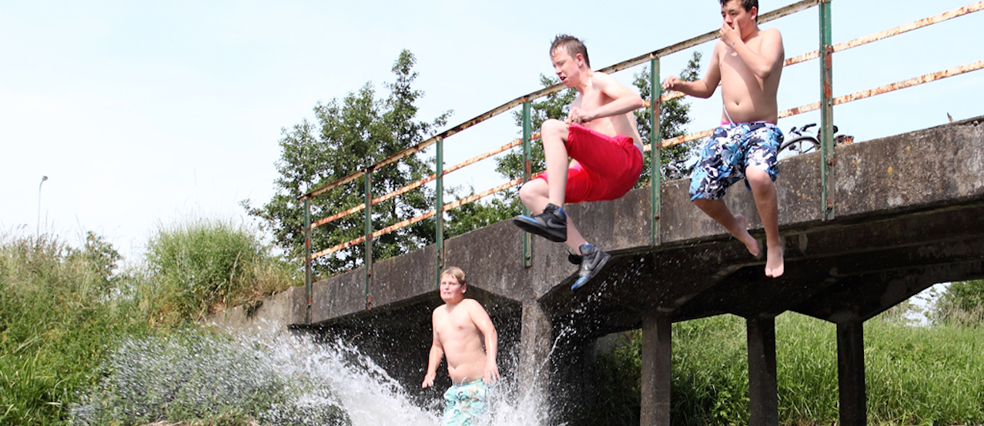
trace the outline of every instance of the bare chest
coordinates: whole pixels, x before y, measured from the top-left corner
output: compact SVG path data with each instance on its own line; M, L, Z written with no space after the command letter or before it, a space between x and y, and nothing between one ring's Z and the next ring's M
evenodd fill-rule
M458 336L464 334L471 334L476 333L477 329L474 323L469 316L464 310L456 310L444 315L439 322L437 329L437 333L442 337Z
M599 90L593 90L583 94L574 102L573 106L588 110L592 110L600 107L612 101L611 99Z

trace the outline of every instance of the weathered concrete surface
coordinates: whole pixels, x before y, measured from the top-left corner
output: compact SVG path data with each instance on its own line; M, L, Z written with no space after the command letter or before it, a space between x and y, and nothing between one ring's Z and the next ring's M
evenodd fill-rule
M295 287L283 292L270 296L260 305L253 310L249 310L244 307L236 307L232 309L210 315L207 321L211 326L221 330L240 332L256 332L262 334L272 335L283 330L286 325L302 323L305 305L303 287Z
M778 279L764 278L764 258L755 258L689 201L686 180L665 182L660 190L663 203L658 242L651 241L650 196L647 188L635 190L619 200L566 206L584 236L616 255L597 279L575 294L568 289L577 269L567 263L565 246L534 237L531 268L522 265L522 233L509 222L503 222L445 241L445 265L461 266L469 275L470 285L497 322L524 327L522 341L530 362L541 363L553 340L572 350L551 355L551 382L579 394L574 378L589 379L578 360L565 358L589 346L590 339L615 331L639 328L646 313L659 312L676 321L729 313L748 318L767 318L791 310L840 324L858 324L937 282L984 277L984 136L984 121L980 118L836 148L834 159L834 220L822 220L819 154L801 155L781 161L777 185L780 208L780 227L786 250L785 275ZM375 263L368 288L373 310L366 311L367 289L362 268L315 283L310 325L302 324L304 303L284 303L299 310L283 316L297 326L362 333L372 328L383 346L400 354L400 364L419 366L394 375L413 387L426 366L430 311L437 305L435 247L429 246L402 256ZM746 215L753 235L762 237L759 220L750 193L739 184L732 188L725 200L734 212ZM296 298L304 296L303 290L290 293Z

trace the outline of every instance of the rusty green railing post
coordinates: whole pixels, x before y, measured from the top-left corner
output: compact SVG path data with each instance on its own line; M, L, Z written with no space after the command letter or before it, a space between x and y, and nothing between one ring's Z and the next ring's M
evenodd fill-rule
M441 273L443 268L443 251L444 253L443 234L444 220L443 213L443 137L437 137L436 142L436 170L435 174L436 188L435 208L436 220L436 238L435 242L436 254L436 268L437 288L440 288Z
M820 103L821 119L821 125L819 132L821 147L821 183L823 220L830 220L834 219L834 203L833 199L835 187L834 172L836 164L833 147L833 124L832 78L831 13L831 0L821 0L819 10L821 82L821 99Z
M364 176L365 187L364 191L365 195L365 256L364 260L365 280L365 292L366 310L370 310L372 306L371 283L372 275L373 255L371 211L372 203L371 179L372 167L365 168L365 178Z
M522 125L523 137L522 141L524 166L523 175L523 182L524 184L530 180L531 176L531 120L530 103L524 99L522 113ZM523 245L523 263L525 267L532 267L532 245L531 234L522 231ZM523 206L523 214L530 214L529 209Z
M652 215L651 240L653 245L658 245L660 241L661 195L661 152L660 147L661 139L659 109L659 100L662 88L659 79L660 58L656 56L651 56L650 65L650 123L651 127L650 134L651 185L651 211Z
M304 206L304 227L305 249L305 296L306 300L305 319L305 324L311 324L312 294L312 281L311 236L310 207L309 198L304 198L303 202Z

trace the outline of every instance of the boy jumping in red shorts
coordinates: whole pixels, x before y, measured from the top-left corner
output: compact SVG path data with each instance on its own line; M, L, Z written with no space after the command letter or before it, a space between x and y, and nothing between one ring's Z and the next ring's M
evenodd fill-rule
M641 97L605 73L591 71L587 50L581 41L569 35L558 35L552 43L550 53L555 72L566 86L576 88L579 94L572 104L566 121L551 119L544 122L541 129L541 140L545 153L546 171L522 186L519 193L521 200L530 211L540 213L531 216L521 215L514 218L514 223L522 229L556 242L566 242L573 255L571 261L580 264L578 280L572 285L572 290L583 286L602 269L611 256L588 242L577 230L562 208L565 202L576 203L586 201L614 200L624 195L636 184L643 168L643 149L633 111L644 106ZM568 158L574 159L568 165Z

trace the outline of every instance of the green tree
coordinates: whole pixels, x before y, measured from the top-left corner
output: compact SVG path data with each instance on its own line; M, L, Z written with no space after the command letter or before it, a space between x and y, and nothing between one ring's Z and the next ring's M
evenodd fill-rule
M972 281L951 282L938 298L931 316L938 321L970 325L977 325L984 324L984 280L970 280Z
M280 176L275 180L277 192L269 202L260 207L254 207L249 199L242 202L249 214L262 219L279 245L299 256L304 246L304 207L298 198L309 191L342 178L423 141L437 128L446 124L450 110L429 122L419 120L416 102L424 94L411 86L418 74L413 68L416 60L411 52L403 50L393 65L394 82L384 84L390 93L384 98L378 98L371 82L341 99L315 105L315 123L306 119L288 129L282 130L281 157L276 164ZM434 192L422 187L372 206L373 229L377 230L425 212L433 205ZM434 221L422 221L373 239L373 255L375 259L392 257L434 241ZM390 165L371 172L371 190L374 198L398 189L431 173L427 160L412 154L397 165ZM311 200L311 216L314 221L364 203L364 178L353 181ZM359 212L315 228L312 233L312 250L317 251L364 236L364 214ZM364 258L364 245L359 244L316 260L315 266L324 272L335 273L361 265Z
M87 230L85 240L81 248L66 247L67 260L85 262L89 264L93 271L97 273L102 283L99 288L103 294L107 294L116 288L121 278L117 273L118 263L124 259L110 242L106 241L105 237Z
M448 235L456 235L510 218L521 213L523 206L518 198L518 186L502 192L486 201L470 203L461 209L449 212ZM577 96L576 89L568 88L531 102L531 130L536 133L547 119L565 119L569 111L569 106ZM681 97L663 103L660 109L660 131L663 139L684 135L686 126L690 121L689 115L690 105ZM520 178L524 172L522 151L516 150L498 158L496 171L509 180ZM666 165L670 162L686 160L697 141L661 149L661 162ZM701 53L696 51L678 77L687 81L694 81L699 77ZM635 77L634 83L643 99L650 98L649 67L645 66ZM635 111L638 128L644 143L648 143L651 130L647 108ZM544 156L541 143L535 142L531 144L531 169L534 174L545 169ZM650 171L650 158L646 155L644 171L636 187L648 186ZM540 82L543 87L549 87L560 83L559 78L541 75ZM522 112L514 112L514 121L522 134ZM461 188L449 192L459 199L470 194L460 194Z

